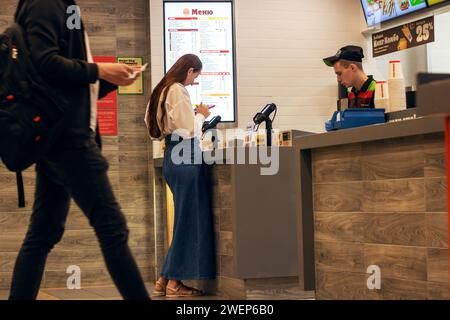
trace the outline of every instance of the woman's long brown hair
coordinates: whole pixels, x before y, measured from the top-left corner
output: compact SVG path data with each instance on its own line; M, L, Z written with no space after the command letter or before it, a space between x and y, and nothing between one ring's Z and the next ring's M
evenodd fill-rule
M148 128L150 136L156 139L160 138L164 129L164 119L166 115L166 110L165 106L168 90L174 83L183 83L186 79L189 69L192 68L194 72L199 72L202 68L202 62L195 54L186 54L179 58L154 89L151 95L149 106L149 110L146 121L149 125ZM161 105L162 110L160 122L163 128L159 128L157 118L157 113L160 99L162 94L163 94Z

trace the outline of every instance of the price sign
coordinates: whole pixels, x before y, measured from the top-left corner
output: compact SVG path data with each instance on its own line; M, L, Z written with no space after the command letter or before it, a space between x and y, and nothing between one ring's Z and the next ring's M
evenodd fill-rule
M375 57L402 50L426 44L435 41L434 24L434 17L432 16L417 21L376 33L372 35L373 53L373 57Z

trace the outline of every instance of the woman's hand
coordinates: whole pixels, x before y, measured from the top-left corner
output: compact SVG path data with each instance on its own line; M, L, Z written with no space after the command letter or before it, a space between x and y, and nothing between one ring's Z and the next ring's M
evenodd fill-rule
M205 118L209 118L207 117L212 113L209 110L208 106L203 104L202 102L196 109L196 112L202 114Z

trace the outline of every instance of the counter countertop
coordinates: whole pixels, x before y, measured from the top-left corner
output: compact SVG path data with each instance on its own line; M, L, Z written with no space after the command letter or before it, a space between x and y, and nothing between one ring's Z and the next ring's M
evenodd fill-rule
M440 114L438 115L429 116L414 119L367 126L340 130L317 134L299 137L294 139L294 146L301 150L318 148L332 146L387 139L441 132L445 131L445 121L446 115Z
M437 115L422 117L414 119L366 126L349 129L345 129L322 133L305 135L300 137L294 138L294 147L302 150L356 143L403 137L424 134L443 132L445 129L445 122L446 114ZM163 163L163 158L155 158L153 165L155 168L162 167Z

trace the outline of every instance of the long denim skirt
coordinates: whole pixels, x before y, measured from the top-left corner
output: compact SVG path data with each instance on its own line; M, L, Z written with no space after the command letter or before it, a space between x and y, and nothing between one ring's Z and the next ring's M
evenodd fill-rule
M161 275L168 279L180 280L197 279L213 279L216 274L213 214L211 204L211 186L210 167L203 163L198 139L183 139L173 134L166 137L166 146L164 155L163 174L170 189L173 194L175 211L173 237L172 242L165 260Z

